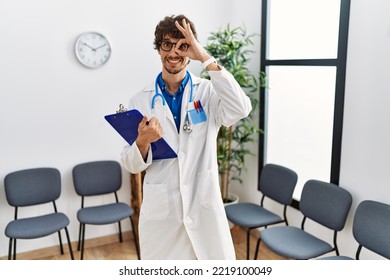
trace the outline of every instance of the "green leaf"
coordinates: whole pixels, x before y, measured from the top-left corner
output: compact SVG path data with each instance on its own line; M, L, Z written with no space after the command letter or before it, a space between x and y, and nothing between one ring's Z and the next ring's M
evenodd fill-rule
M258 135L263 132L252 118L258 113L259 103L259 91L260 87L266 87L266 74L262 72L258 73L253 73L249 70L248 65L254 52L253 47L253 38L260 35L255 33L247 35L245 27L241 26L232 28L228 23L227 26L218 30L217 32L211 32L205 48L216 60L232 74L251 100L252 110L247 118L242 119L233 126L229 128L225 127L221 127L218 133L217 140L217 159L219 167L219 171L224 173L229 172L230 176L229 181L233 180L242 183L241 173L245 168L245 160L247 156L255 155L247 148L247 144L258 141ZM209 79L208 71L201 71L201 77Z

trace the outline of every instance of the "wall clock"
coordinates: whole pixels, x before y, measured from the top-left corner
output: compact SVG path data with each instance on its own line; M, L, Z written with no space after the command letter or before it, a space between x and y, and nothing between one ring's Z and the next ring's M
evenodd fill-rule
M105 36L97 32L86 32L79 35L75 43L75 54L80 63L85 66L89 68L97 68L101 66L107 62L110 57L111 53L111 47L109 42Z

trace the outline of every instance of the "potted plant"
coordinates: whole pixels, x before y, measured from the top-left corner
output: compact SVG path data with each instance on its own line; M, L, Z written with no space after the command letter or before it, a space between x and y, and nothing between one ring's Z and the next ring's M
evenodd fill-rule
M235 77L237 81L251 99L253 109L247 118L241 120L233 126L227 127L222 126L219 131L217 139L217 157L219 168L221 191L222 198L225 203L229 203L229 185L232 179L242 183L241 173L245 168L245 156L254 154L248 149L247 144L252 142L256 142L258 133L262 133L254 119L255 113L258 107L259 99L259 88L265 85L265 73L261 73L257 76L252 73L247 67L251 54L255 52L247 47L253 46L252 38L258 34L247 35L244 27L231 28L229 24L227 27L216 32L212 32L205 47L208 52ZM201 74L202 77L209 78L208 73L204 70Z

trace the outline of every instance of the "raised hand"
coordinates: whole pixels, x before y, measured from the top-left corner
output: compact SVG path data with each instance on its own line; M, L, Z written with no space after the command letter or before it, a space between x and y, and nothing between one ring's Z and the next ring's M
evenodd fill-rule
M185 37L181 39L176 43L175 50L180 56L186 56L190 58L192 60L198 60L202 62L206 61L210 56L207 52L197 40L192 32L190 24L189 24L183 19L181 24L177 21L176 20L175 24L178 29L184 36ZM190 46L189 47L186 51L182 51L179 47L183 44L187 44Z

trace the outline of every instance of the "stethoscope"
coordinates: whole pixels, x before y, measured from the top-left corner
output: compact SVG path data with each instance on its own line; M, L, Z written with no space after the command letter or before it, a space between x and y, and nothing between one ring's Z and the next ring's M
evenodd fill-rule
M188 109L188 104L190 104L193 100L193 84L191 76L187 70L187 75L189 75L190 87L190 94L189 99L186 110L186 115L185 122L183 126L183 130L188 134L192 132L192 125L189 119L188 114L189 116ZM165 120L164 120L166 123L166 101L162 93L158 91L158 75L155 82L155 94L152 98L151 103L151 108L153 116L154 114L154 109L156 100L159 96L161 98L163 107L164 109L164 116ZM165 124L164 122L164 126L165 128Z

